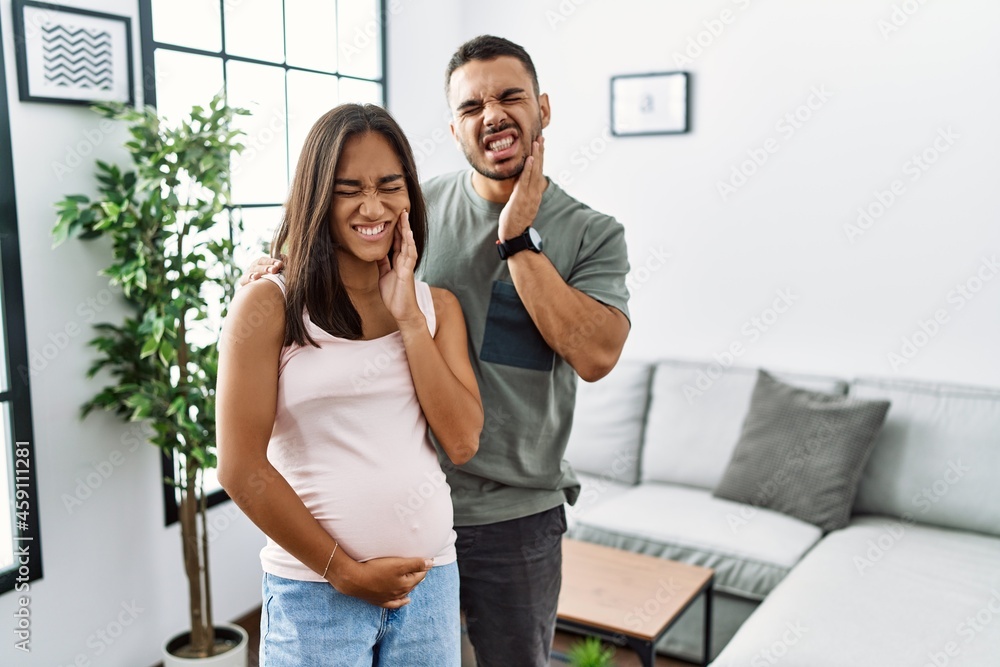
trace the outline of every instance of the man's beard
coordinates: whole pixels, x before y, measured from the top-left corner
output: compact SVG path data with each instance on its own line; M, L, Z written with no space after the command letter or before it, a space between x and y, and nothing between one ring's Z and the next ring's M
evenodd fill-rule
M491 180L502 181L517 178L523 171L527 157L523 158L518 166L514 169L513 173L506 174L496 171L488 169L485 165L478 162L468 150L463 150L468 161L475 171L487 178Z
M517 178L523 171L528 156L523 157L518 165L514 168L512 173L506 173L491 169L486 166L484 157L480 163L478 153L474 152L479 150L478 144L474 150L470 150L465 144L462 144L462 149L467 161L472 167L477 172L488 179L498 181L508 180ZM541 135L541 119L532 129L532 137L529 143L530 147ZM515 126L518 130L519 141L523 142L524 136L519 127ZM503 126L496 132L502 132L512 126ZM528 153L530 156L530 148Z

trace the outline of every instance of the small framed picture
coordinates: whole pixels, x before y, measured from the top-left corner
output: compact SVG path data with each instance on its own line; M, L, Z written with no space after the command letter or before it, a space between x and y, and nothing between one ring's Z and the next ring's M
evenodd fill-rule
M660 73L623 75L611 77L611 128L613 136L657 135L688 132L689 90L689 74L685 72L666 72Z
M114 101L134 104L131 20L127 17L26 0L13 0L14 31L20 101L30 101L81 104Z

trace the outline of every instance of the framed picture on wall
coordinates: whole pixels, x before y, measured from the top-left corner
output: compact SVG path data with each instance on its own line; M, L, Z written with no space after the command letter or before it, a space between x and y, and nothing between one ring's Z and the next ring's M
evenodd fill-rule
M13 0L14 28L19 95L21 101L87 104L98 102L118 101L134 105L133 68L130 17L121 16L27 0Z
M611 78L611 129L614 136L654 135L684 133L689 131L689 74L685 72L666 72L662 73L620 75Z

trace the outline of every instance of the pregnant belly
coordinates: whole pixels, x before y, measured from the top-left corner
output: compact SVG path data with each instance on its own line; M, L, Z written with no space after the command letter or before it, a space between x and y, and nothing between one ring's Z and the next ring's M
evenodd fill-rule
M432 466L389 473L383 470L373 470L349 476L332 476L300 494L314 516L353 559L363 561L383 557L445 558L454 549L453 512L449 487L435 459Z

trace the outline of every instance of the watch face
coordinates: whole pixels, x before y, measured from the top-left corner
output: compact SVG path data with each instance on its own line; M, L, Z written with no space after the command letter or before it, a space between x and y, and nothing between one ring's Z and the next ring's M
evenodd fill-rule
M533 250L540 251L542 250L542 239L539 233L533 227L529 227L527 231L529 236L530 246Z

